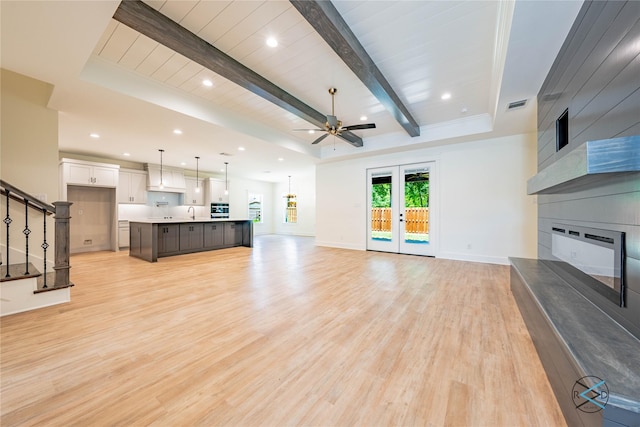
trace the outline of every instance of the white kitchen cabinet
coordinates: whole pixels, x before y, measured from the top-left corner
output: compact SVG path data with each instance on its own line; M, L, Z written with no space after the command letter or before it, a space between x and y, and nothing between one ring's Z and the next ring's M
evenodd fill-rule
M204 205L204 184L203 180L189 177L185 177L186 191L185 190L184 203L186 205ZM195 190L199 189L199 191Z
M118 221L118 246L121 248L125 248L129 247L130 243L130 230L129 221L123 220Z
M184 193L186 190L185 178L182 170L174 169L166 167L162 167L162 173L159 165L147 164L146 167L148 174L148 190L153 191L158 191ZM161 176L162 174L163 188L160 188L161 180Z
M145 204L147 200L146 186L147 184L147 175L145 172L132 170L120 170L118 188L118 203L137 204Z
M206 182L206 188L207 194L205 200L205 204L214 203L229 203L229 196L226 191L228 184L223 180L213 178L209 178Z
M102 186L103 187L116 187L118 184L118 177L119 165L114 165L104 164L80 161L69 159L62 159L61 163L62 173L62 180L65 185Z

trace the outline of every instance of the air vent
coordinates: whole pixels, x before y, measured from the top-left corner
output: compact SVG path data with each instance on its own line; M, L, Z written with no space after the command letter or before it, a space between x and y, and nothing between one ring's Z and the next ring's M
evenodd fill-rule
M232 154L224 152L220 152L222 153L219 153L219 155L224 156L232 156Z
M510 110L520 108L525 106L527 101L526 99L522 100L509 103L507 109L508 110Z

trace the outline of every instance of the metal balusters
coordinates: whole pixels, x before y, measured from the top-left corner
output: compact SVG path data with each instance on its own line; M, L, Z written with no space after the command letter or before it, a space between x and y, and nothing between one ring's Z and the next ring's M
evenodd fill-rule
M42 207L43 217L43 228L44 238L43 242L41 246L43 250L43 255L44 277L44 283L43 288L46 289L48 288L47 283L47 249L48 247L46 230L47 220L47 210Z
M1 280L13 280L25 276L39 275L30 264L30 250L34 250L29 241L33 230L33 223L29 224L29 208L42 212L43 216L43 238L40 246L43 251L43 267L44 273L42 289L51 289L69 286L69 221L70 217L69 207L72 203L66 202L57 202L52 205L46 203L20 190L8 183L0 179L0 192L6 199L6 214L2 218L6 228L6 253L6 257L0 253L0 264L2 268ZM9 198L25 205L25 223L22 232L25 237L24 245L25 261L24 273L18 273L14 270L23 263L19 261L12 271L10 270L11 246L16 244L15 238L11 239L10 234L16 212L11 213L11 203ZM55 214L55 224L54 237L56 243L54 249L54 283L47 276L49 271L48 260L48 250L51 245L48 241L47 230L47 217L51 214ZM34 216L31 220L36 219L36 224L38 219Z
M28 209L29 205L27 199L24 199L25 209L25 229L22 231L25 236L25 275L29 275L29 236L31 232L28 225Z
M6 250L7 254L6 256L7 264L6 273L5 277L10 278L11 276L9 271L10 265L10 244L9 231L12 220L9 213L9 206L10 192L8 189L5 191L6 197L6 216L3 221L6 225Z

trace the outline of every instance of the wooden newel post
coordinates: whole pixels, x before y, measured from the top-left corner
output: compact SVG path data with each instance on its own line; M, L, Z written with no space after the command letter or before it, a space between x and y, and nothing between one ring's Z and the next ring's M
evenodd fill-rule
M70 208L72 202L61 201L53 202L53 204L56 208L55 219L55 263L54 267L55 273L55 283L54 287L63 286L68 286L70 282L70 277L69 273L70 265Z

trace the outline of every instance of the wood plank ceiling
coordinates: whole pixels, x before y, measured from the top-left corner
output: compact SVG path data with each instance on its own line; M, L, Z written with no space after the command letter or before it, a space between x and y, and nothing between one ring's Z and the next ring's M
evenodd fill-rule
M323 128L327 116L317 111L224 53L159 12L139 0L128 0L121 2L113 18L168 48L213 72L233 82L259 96L311 123L318 127ZM344 131L338 136L357 147L362 147L363 143L361 138L348 131Z
M392 2L334 1L335 7L397 94L398 101L406 106L407 113L415 118L415 128L487 112L493 59L487 52L494 52L498 2ZM148 5L288 93L323 117L330 111L331 101L326 89L334 86L339 88L336 104L336 114L345 124L357 124L365 114L378 128L355 133L359 136L369 137L404 129L314 29L288 1L145 1ZM312 119L303 120L285 109L279 108L248 90L210 71L202 65L113 19L94 51L95 55L155 80L203 98L224 108L291 134L292 129L319 125ZM443 91L454 91L455 100L444 106L439 99ZM276 48L265 47L265 38L276 36L280 44ZM214 82L212 89L201 85L206 77Z

